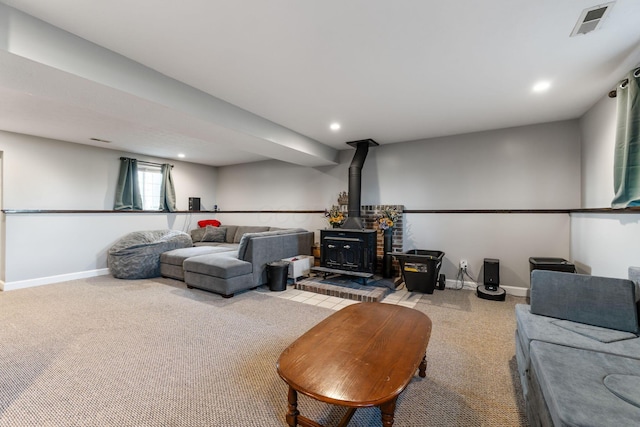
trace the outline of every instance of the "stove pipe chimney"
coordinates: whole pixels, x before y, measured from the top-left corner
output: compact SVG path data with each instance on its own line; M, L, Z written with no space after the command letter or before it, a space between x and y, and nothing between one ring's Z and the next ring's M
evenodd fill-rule
M346 229L363 229L364 225L361 216L361 171L367 155L369 147L380 145L370 138L362 140L347 142L347 144L356 148L356 152L349 168L348 195L348 215L347 219L341 228Z

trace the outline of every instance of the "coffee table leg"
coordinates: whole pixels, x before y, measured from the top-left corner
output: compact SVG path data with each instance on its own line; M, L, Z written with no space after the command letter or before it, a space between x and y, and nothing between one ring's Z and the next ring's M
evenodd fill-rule
M297 391L290 386L289 385L288 398L288 412L286 415L286 420L288 425L292 427L297 427L297 419L299 412L297 409Z
M426 359L426 355L425 355L422 360L419 366L419 376L423 378L426 376L426 365L427 367Z
M380 406L382 418L382 423L383 427L392 427L394 423L394 416L396 404L396 397L393 400L383 404Z

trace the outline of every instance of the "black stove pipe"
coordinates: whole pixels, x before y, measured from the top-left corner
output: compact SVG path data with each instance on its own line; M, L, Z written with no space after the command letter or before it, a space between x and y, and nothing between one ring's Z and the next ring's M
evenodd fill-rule
M370 146L376 146L379 144L370 139L355 141L346 143L357 148L349 168L348 195L348 215L347 219L341 228L348 229L364 229L364 224L361 217L361 172Z

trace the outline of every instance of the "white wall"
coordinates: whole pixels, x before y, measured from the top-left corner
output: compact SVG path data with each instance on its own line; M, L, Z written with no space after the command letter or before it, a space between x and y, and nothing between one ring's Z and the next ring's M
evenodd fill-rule
M590 109L580 120L580 127L582 147L582 177L581 182L582 208L597 208L610 207L614 196L613 169L615 145L616 123L617 110L616 105L616 100L608 97L603 98Z
M574 120L420 141L387 145L371 148L363 168L362 204L400 204L411 210L442 209L567 209L580 207L580 144L578 123ZM484 258L500 258L502 281L505 286L528 287L528 257L533 256L569 257L569 215L563 214L406 214L405 250L414 248L442 250L447 253L443 271L449 279L454 279L459 258L466 258L477 279ZM219 168L218 204L222 210L324 209L336 203L338 193L348 189L348 169L354 150L341 151L339 166L308 168L272 161ZM319 214L265 214L229 214L228 222L268 224L275 220L316 230L327 225Z
M564 209L580 207L580 147L578 121L559 122L375 147L370 150L363 171L363 204L403 204L410 210L433 209ZM132 230L168 228L187 230L194 227L196 220L215 216L227 223L304 227L316 231L327 225L320 213L221 213L216 214L5 214L6 260L5 281L9 288L41 283L106 268L106 251L117 238ZM503 286L528 287L528 256L570 257L570 218L564 214L519 213L509 214L413 214L405 216L405 250L415 248L444 250L446 254L443 271L450 280L454 279L458 260L465 257L475 278L480 274L483 258L500 258ZM0 131L0 140L4 169L4 209L112 209L120 152ZM311 168L275 161L270 161L218 168L175 162L174 174L179 210L186 209L188 196L201 197L205 210L217 203L221 210L322 210L336 203L337 194L348 188L348 169L354 150L341 151L339 165ZM163 161L136 156L144 160Z
M628 278L628 267L633 266L640 266L640 214L587 214L571 214L571 254L578 267L582 268L583 272L598 276L602 276L622 278Z
M8 289L55 281L54 277L69 278L106 268L106 251L121 236L131 231L171 228L181 230L189 230L195 226L195 221L210 216L206 214L154 213L111 213L107 214L85 213L65 214L3 214L5 241L5 269L3 273L4 289ZM119 167L119 157L128 153L6 132L0 132L0 147L3 163L2 208L6 210L112 210ZM187 210L189 196L201 197L204 208L212 208L215 203L216 168L171 160L174 167L172 172L176 189L178 210ZM142 160L163 162L167 160L132 156Z
M584 272L599 276L628 278L628 266L640 266L640 214L573 213L571 217L571 257ZM582 186L583 208L609 208L614 195L613 188L613 163L615 143L616 111L616 99L604 98L593 106L580 120L580 125L582 144Z
M405 241L405 248L419 248L445 251L445 259L441 272L446 274L447 279L455 279L460 259L468 260L470 274L476 280L483 278L483 258L496 258L500 260L500 284L505 287L529 287L529 257L558 257L569 259L570 223L569 215L563 214L406 214L407 227Z

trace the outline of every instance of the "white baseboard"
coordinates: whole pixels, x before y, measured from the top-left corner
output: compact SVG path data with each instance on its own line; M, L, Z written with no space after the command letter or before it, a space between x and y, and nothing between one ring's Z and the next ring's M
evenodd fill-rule
M61 275L11 282L0 282L0 290L7 291L39 286L67 281L111 274L107 267L102 269L92 270ZM520 297L527 297L529 294L529 289L520 287L506 286L501 286L507 294ZM463 284L463 289L476 292L477 283L466 280ZM451 289L459 289L460 283L454 280L446 279L446 288Z
M9 282L0 282L0 290L7 291L39 286L84 278L95 277L110 274L108 267L107 268L99 269L73 273L26 280Z
M504 289L507 294L519 297L527 297L529 294L529 289L520 287L510 286L506 286L500 285L501 288ZM459 281L447 279L446 282L446 289L460 289L460 283ZM476 282L466 281L463 284L463 289L473 291L475 292L478 285Z
M448 279L445 281L445 285L447 289L451 289L460 290L460 281L452 280L453 279ZM477 286L476 282L465 281L461 283L463 284L462 290L470 290L475 291Z

